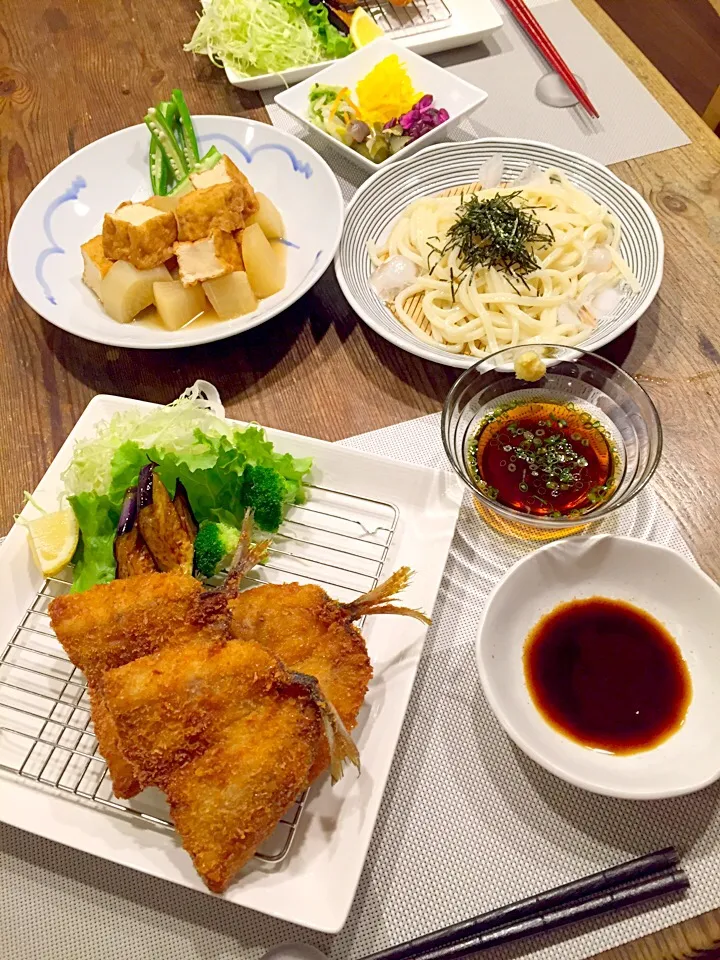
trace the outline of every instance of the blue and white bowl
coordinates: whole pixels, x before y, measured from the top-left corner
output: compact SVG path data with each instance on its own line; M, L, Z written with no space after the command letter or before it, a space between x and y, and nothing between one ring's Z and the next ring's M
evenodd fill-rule
M269 196L282 213L286 229L287 253L287 283L281 292L262 301L257 311L235 319L171 331L137 323L121 324L111 319L82 280L83 264L80 246L101 231L104 214L126 200L141 201L152 195L148 170L149 132L143 123L99 139L63 161L36 186L19 211L11 228L8 246L8 265L14 284L25 301L40 315L63 330L92 341L121 347L155 349L184 347L223 339L264 323L299 299L322 275L332 261L343 230L343 201L336 178L326 163L310 146L264 123L235 117L203 115L192 118L203 153L213 144L246 174L255 188Z
M335 260L337 278L348 301L357 314L380 335L405 351L420 357L454 367L469 368L478 362L476 357L454 354L420 340L397 319L374 292L369 281L373 269L367 249L367 240L384 241L395 222L409 204L418 198L476 182L481 164L500 153L505 161L506 179L516 178L531 162L544 169L557 166L574 184L615 213L622 226L621 253L640 283L639 291L623 297L612 312L602 317L590 337L579 345L586 351L595 351L621 334L636 322L654 299L662 280L664 251L663 236L655 215L642 197L604 166L585 156L539 142L505 138L493 138L433 146L406 160L383 167L362 185L348 207L342 241Z

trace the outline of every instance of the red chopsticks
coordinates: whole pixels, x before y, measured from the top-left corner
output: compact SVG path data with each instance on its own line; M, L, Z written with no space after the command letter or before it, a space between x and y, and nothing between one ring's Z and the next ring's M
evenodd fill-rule
M563 80L591 117L599 119L599 114L587 95L575 78L573 74L531 11L523 0L505 0L505 3L538 49L550 65Z

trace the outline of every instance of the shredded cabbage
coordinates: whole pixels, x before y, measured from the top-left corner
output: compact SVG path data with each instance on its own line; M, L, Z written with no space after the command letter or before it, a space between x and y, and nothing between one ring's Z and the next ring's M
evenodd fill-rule
M279 73L290 68L308 65L345 55L353 50L352 42L337 31L320 12L308 17L304 11L309 6L306 2L295 0L205 0L199 22L191 39L183 49L207 56L218 66L228 66L241 76L248 77L268 73Z
M205 442L198 439L198 431L205 439L231 435L234 429L224 418L224 409L215 386L199 380L171 404L147 412L136 410L116 414L108 421L99 424L93 437L76 443L71 463L63 475L66 496L84 493L103 495L110 492L116 468L113 461L118 449L131 440L142 449L155 449L167 454L180 454L190 457L201 455Z

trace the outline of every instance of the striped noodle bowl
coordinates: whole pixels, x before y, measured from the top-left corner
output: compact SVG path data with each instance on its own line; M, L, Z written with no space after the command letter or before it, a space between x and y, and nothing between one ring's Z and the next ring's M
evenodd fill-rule
M359 316L377 333L407 352L450 366L468 368L478 362L475 357L448 353L440 347L424 343L405 328L374 292L369 281L373 269L367 249L367 240L384 240L393 224L414 199L476 182L481 163L498 153L505 159L505 178L514 179L532 162L542 168L557 167L579 188L607 207L618 217L622 228L620 252L639 282L640 290L635 294L627 293L611 313L601 318L594 332L580 345L583 350L596 350L614 339L634 324L647 309L658 291L663 273L664 244L661 229L653 212L643 198L602 164L581 155L539 142L499 138L444 144L428 148L402 162L386 164L361 186L348 207L342 241L335 258L336 275L347 300Z

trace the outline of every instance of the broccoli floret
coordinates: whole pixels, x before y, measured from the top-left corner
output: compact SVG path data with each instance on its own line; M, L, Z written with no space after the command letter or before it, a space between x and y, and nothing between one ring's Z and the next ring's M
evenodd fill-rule
M254 520L258 527L265 531L276 532L283 518L285 504L287 496L287 488L284 478L275 470L269 467L259 466L247 466L244 472L242 484L241 499L243 506L254 508Z
M205 521L200 525L194 547L194 565L196 574L209 578L229 565L238 546L240 538L240 530L226 523L210 521Z

